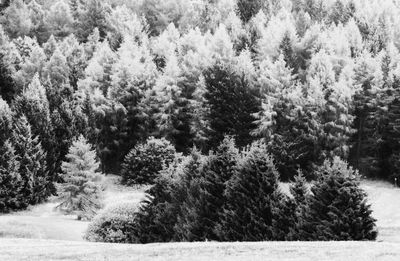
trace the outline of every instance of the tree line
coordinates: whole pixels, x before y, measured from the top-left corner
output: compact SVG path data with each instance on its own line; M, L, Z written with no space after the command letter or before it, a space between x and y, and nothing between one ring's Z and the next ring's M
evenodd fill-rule
M134 147L151 137L166 138L179 153L190 154L194 146L204 154L217 148L226 135L234 136L238 147L243 148L257 140L263 140L283 180L292 180L300 168L307 178L315 179L316 169L327 160L339 157L347 161L363 175L387 179L398 176L400 147L399 140L399 39L398 32L400 7L394 1L324 1L320 0L250 1L243 0L197 1L163 0L137 1L80 1L6 0L1 7L0 50L0 150L4 151L0 165L4 195L13 195L13 184L22 183L24 202L10 208L19 208L40 202L56 191L54 183L63 182L62 165L74 140L82 134L93 145L100 161L100 169L106 173L120 173L125 158Z

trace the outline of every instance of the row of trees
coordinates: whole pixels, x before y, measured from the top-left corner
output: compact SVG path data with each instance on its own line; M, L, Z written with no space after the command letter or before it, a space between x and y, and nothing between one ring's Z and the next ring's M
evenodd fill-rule
M311 194L308 184L302 174L298 174L290 189L291 196L284 195L279 187L279 175L264 143L256 142L243 151L238 151L232 138L225 138L216 151L205 156L195 149L186 157L179 157L172 163L161 171L154 185L147 191L148 196L139 209L127 208L125 213L116 207L97 218L89 228L87 236L89 240L112 242L141 243L180 241L203 241L207 240L230 241L302 240L374 240L376 236L375 220L371 216L371 211L366 202L366 194L359 188L358 173L337 157L330 161L326 161L316 171L315 175L319 177L311 187Z

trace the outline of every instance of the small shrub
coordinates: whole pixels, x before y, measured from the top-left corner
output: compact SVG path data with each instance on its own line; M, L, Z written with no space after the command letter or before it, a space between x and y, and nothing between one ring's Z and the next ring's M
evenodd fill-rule
M136 203L121 203L110 207L106 209L101 213L96 216L89 225L84 238L89 241L96 242L121 243L134 243L132 236L132 232L135 228L136 216L136 212L138 211L138 207Z
M157 176L158 172L163 169L163 165L167 166L174 160L176 152L174 146L170 142L163 138L161 139L150 137L145 144L140 144L130 151L126 157L122 166L122 182L127 185L140 184L152 184Z

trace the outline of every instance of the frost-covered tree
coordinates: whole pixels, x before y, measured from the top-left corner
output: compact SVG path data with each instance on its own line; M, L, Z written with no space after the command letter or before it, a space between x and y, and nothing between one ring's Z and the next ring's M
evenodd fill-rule
M110 6L106 3L101 2L103 1L97 0L91 0L89 1L81 2L81 4L76 17L74 26L75 30L75 34L80 41L85 41L95 28L98 28L100 37L103 38L106 36L107 28L107 23L106 18L110 11Z
M88 65L85 70L85 78L78 82L78 88L89 90L93 90L97 88L101 90L105 96L106 95L111 84L111 79L112 67L116 60L116 54L111 49L107 41L103 41L105 42L98 43L92 58L88 61Z
M66 161L63 162L62 167L64 183L60 184L59 191L61 204L57 207L59 208L67 213L73 213L77 215L78 219L91 219L102 206L102 195L103 189L101 183L102 176L101 173L97 172L100 164L96 158L96 153L92 148L92 147L82 135L76 140L74 141L66 157Z
M19 85L21 89L31 83L32 80L36 74L42 75L43 69L45 65L46 60L46 56L42 48L38 44L35 39L30 43L32 44L27 51L27 55L23 61L20 65L20 70L14 74L14 78L15 82Z
M69 4L64 1L57 1L51 5L50 9L46 16L46 23L48 28L48 32L52 35L59 37L64 37L68 35L72 30L72 28L74 21L70 8Z
M28 7L26 3L22 0L17 0L11 2L9 6L3 11L2 23L5 29L12 38L16 38L20 36L24 36L29 34L32 29L33 25L30 16L30 12Z

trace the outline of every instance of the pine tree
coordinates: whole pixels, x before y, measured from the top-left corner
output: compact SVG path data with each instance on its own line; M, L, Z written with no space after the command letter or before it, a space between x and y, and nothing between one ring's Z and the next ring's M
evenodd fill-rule
M20 165L19 164L19 159L15 152L15 150L10 140L6 140L5 142L0 145L0 213L4 213L13 210L18 210L23 208L27 206L23 202L21 191L22 185L22 180L19 174Z
M12 127L13 121L13 114L7 102L1 98L0 99L0 143L1 141L5 141L10 138L11 138Z
M193 164L188 166L198 165L202 164L201 168L193 169L187 169L183 176L183 183L185 194L180 218L177 219L184 223L182 224L178 222L177 226L179 240L191 241L217 240L218 236L216 235L215 228L219 221L225 199L224 193L226 188L226 184L233 174L239 159L239 153L235 145L234 139L230 137L225 137L214 153L212 153L202 162L198 162L201 160L195 153Z
M140 211L137 214L137 224L134 228L133 239L137 243L171 242L174 238L174 229L180 209L182 198L179 198L179 201L174 201L177 197L176 193L179 191L179 182L182 176L182 172L186 167L188 161L184 159L176 159L169 167L161 171L159 176L155 181L155 185L146 191L146 198L141 203Z
M96 159L96 152L93 150L91 145L87 143L86 139L81 135L76 141L74 141L66 157L67 161L63 162L62 167L64 183L60 185L60 191L59 189L61 203L58 207L67 213L76 213L79 220L82 219L91 219L102 206L101 198L103 189L100 183L102 176L97 171L99 164Z
M251 131L256 127L254 123L255 119L253 115L259 110L260 102L257 96L256 90L252 89L243 76L239 76L231 72L230 69L223 65L216 65L205 72L206 93L205 97L210 108L208 118L210 122L209 143L210 148L216 147L223 138L225 134L234 136L239 147L247 145L252 142Z
M245 23L246 23L255 15L260 11L263 6L263 1L257 0L239 0L237 4L238 12L242 21Z
M369 53L365 53L359 57L358 63L355 68L355 84L357 88L354 97L354 111L355 119L353 125L356 130L356 132L351 140L354 144L350 153L352 165L356 167L363 175L372 176L376 176L380 173L379 158L378 152L379 146L376 142L380 139L376 135L375 130L379 128L377 127L379 118L374 117L378 110L378 97L382 96L383 87L381 67L377 58L372 58Z
M81 8L78 13L78 16L74 25L74 28L76 28L75 34L81 42L85 42L90 34L92 33L95 28L98 28L100 37L103 39L106 35L107 31L106 16L109 14L110 10L109 6L101 1L97 0L91 0L89 1L81 2Z
M191 152L183 169L182 174L177 191L174 195L174 200L177 202L181 202L176 224L174 226L174 239L178 241L197 241L204 240L204 227L202 223L203 219L201 208L202 199L201 196L201 185L204 183L201 174L202 168L204 164L204 158L198 150L195 147Z
M382 166L388 165L388 168L382 170L389 172L384 177L390 176L395 178L399 178L400 174L400 166L399 161L400 157L400 141L399 137L400 125L400 81L396 78L392 86L388 92L384 97L386 97L384 104L387 104L387 110L382 111L383 116L379 117L384 121L383 127L381 133L382 136L381 151Z
M22 185L21 194L24 200L22 204L26 206L29 204L37 204L43 202L54 190L54 186L47 170L46 153L43 149L38 137L33 136L30 125L26 117L23 114L21 117L17 118L14 124L12 142L14 144L16 153L20 160L20 164L19 173L22 179Z
M174 55L167 59L164 74L159 78L154 87L155 96L154 99L154 107L156 108L156 112L154 116L154 120L157 124L157 128L160 136L165 137L169 140L173 141L178 151L184 151L194 144L191 144L192 140L190 129L189 101L185 96L184 89L181 83L181 71L177 63L177 59Z
M278 173L276 170L271 157L267 152L267 148L264 144L257 142L252 145L248 151L246 151L243 159L239 161L237 169L227 185L225 193L226 197L223 209L223 214L220 223L217 227L217 232L221 240L226 241L260 241L271 240L273 237L272 225L274 220L272 203L279 198L278 187Z
M332 240L375 240L377 235L375 220L371 215L372 211L366 201L366 194L359 186L359 174L336 156L332 161L326 160L323 165L316 170L317 174L320 178L311 189L312 194L308 199L308 203L301 217L302 224L300 226L300 240L319 240L323 241Z
M292 199L288 199L287 204L291 212L287 216L291 223L287 226L288 232L285 236L286 240L300 240L300 227L302 224L302 218L303 212L307 205L307 200L309 196L309 189L307 185L307 182L301 170L298 170L298 174L294 177L294 181L290 184L290 193L293 198Z
M0 53L0 97L6 101L9 102L13 99L16 92L16 87L10 71L9 69L3 60L4 55Z

